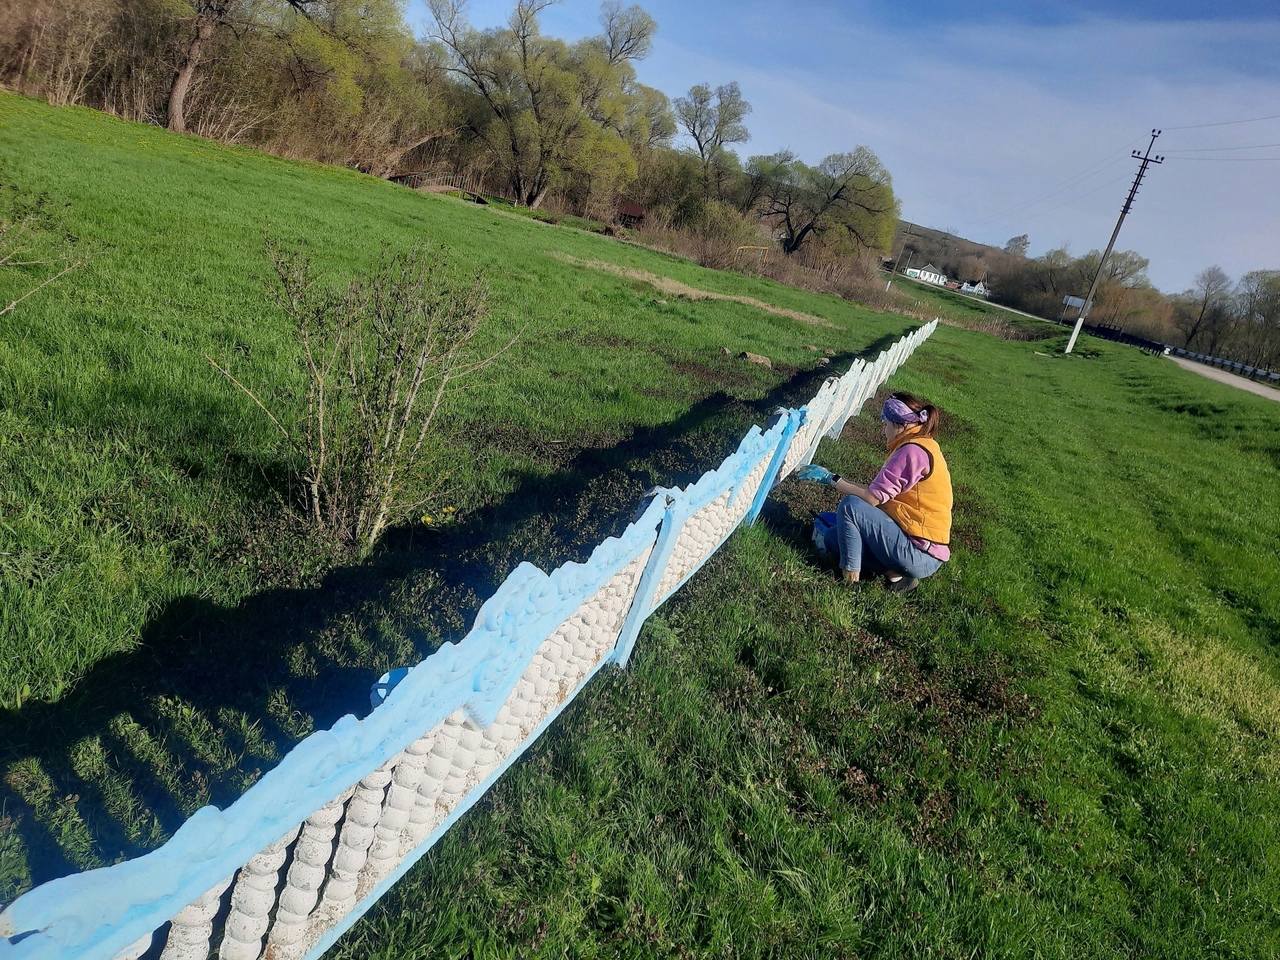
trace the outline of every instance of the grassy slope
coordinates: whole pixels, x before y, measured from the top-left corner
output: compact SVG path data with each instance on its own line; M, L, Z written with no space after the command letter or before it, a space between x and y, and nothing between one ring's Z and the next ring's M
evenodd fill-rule
M9 96L3 102L0 170L27 190L48 192L70 206L69 228L97 246L90 267L44 294L38 307L8 317L3 358L3 424L12 452L7 463L8 523L51 543L49 553L16 579L57 580L92 554L106 569L71 589L82 625L66 643L68 605L18 611L8 620L24 624L19 646L26 663L6 680L31 680L33 697L55 697L103 653L127 648L156 591L234 596L253 585L246 577L230 578L155 541L180 541L198 556L225 499L242 512L258 471L278 469L277 446L265 422L204 364L203 354L229 360L246 383L271 385L293 377L288 330L266 301L263 229L288 240L306 238L319 264L339 277L372 260L384 243L403 247L426 236L447 244L459 262L488 272L492 286L493 342L530 323L514 354L457 405L460 419L511 425L509 431L617 440L641 424L666 423L726 381L742 396L760 395L780 378L753 369L720 375L713 353L721 344L768 354L778 362L813 365L804 342L852 351L904 323L863 317L834 299L808 308L841 318L840 328L810 328L727 304L676 302L657 307L647 286L567 265L549 255L557 250L588 259L608 250L617 259L711 288L730 286L751 294L764 286L725 277L596 238L477 210L330 168L294 165L76 111L55 112ZM178 509L168 520L147 516L148 504L132 502L129 487L139 478L163 488L144 497ZM655 376L652 348L668 355ZM120 526L151 523L132 538ZM772 291L779 301L796 300L791 291ZM12 703L17 695L11 684L0 696ZM50 635L58 634L61 650L50 651ZM121 592L139 601L120 605Z
M598 237L427 195L334 168L287 163L79 110L52 110L31 100L0 96L0 170L6 179L67 206L67 226L92 249L91 263L6 316L0 351L0 732L4 826L19 820L36 871L0 869L0 896L44 875L101 863L156 842L200 802L231 798L297 736L359 703L371 672L421 656L462 623L512 566L524 558L551 565L590 547L653 483L686 480L714 464L797 370L815 365L810 343L847 355L901 335L906 323L764 283L729 277ZM384 246L402 249L426 238L446 244L462 269L485 271L491 288L490 345L524 329L518 343L453 405L460 450L454 503L462 519L449 530L400 530L375 564L315 581L322 560L280 516L278 499L287 495L281 447L262 415L206 365L208 353L269 397L297 378L290 332L268 297L263 238L266 231L289 242L305 240L317 263L337 282L374 260ZM831 326L809 326L734 304L660 296L647 284L568 264L562 256L617 262L708 289L762 297L829 317ZM720 355L721 345L769 355L780 365L771 372ZM0 298L30 281L16 272L0 276ZM127 790L114 781L113 769L139 785ZM467 551L478 554L463 575L456 570Z
M895 379L947 409L944 441L958 486L957 560L910 599L841 587L806 552L807 517L834 504L823 488L784 486L763 525L742 533L646 628L632 670L601 677L544 742L347 938L334 956L605 955L1270 956L1280 952L1280 767L1274 745L1280 733L1280 598L1272 549L1280 533L1277 407L1131 351L1099 343L1092 359L1039 356L1048 349L943 327ZM803 363L805 342L845 349L902 326L827 300L714 274L592 238L403 194L347 175L233 154L249 212L214 257L254 270L257 222L283 184L373 206L381 224L318 237L322 258L411 236L395 217L427 216L468 262L491 261L500 318L535 312L540 326L483 397L495 421L584 436L602 452L567 466L601 471L619 489L663 470L687 469L715 443L664 460L655 441L732 429L731 416L698 392L725 372L703 357L745 319L741 308L676 302L669 313L627 282L570 271L538 252L546 245L829 316L845 333L759 316L734 344ZM262 376L283 376L286 333L255 308L262 294L209 266L201 288L240 290L188 302L158 279L146 313L125 307L152 276L125 244L123 232L82 292L25 318L24 341L5 336L4 426L34 447L2 468L5 501L33 509L18 485L42 469L92 489L95 474L60 452L161 485L165 511L200 513L219 495L242 513L255 491L211 443L270 462L270 437L191 357L239 338ZM94 117L5 99L0 159L22 184L64 191L82 140L117 138L121 166L143 165L132 139L225 157L209 146ZM369 671L405 631L396 603L433 597L430 577L411 564L377 573L421 585L381 598L370 650L320 629L298 641L294 667L305 677L307 657ZM554 448L516 449L466 495L506 510L568 469ZM167 402L192 411L188 427L161 417L141 396L121 428L108 427L78 385L51 381L50 370L91 370L100 362L96 397L161 382ZM249 591L261 581L174 572L169 547L135 535L127 549L158 551L159 591ZM49 798L42 822L69 860L75 835L88 856L110 856L110 833L87 815L79 833L60 829L76 811ZM868 475L879 461L871 430L856 422L818 460L849 475ZM142 377L111 366L110 349L156 312L179 339L148 338ZM510 530L494 562L565 548L563 539L533 522ZM82 739L65 745L106 810L119 757L98 758ZM99 598L100 615L136 624L156 596ZM16 151L8 132L19 121L46 137L47 151ZM628 451L628 414L641 424L680 427ZM178 793L217 763L197 757L174 782ZM369 607L321 609L369 628ZM203 473L175 471L176 451L209 464ZM17 761L7 776L29 792L35 775ZM95 533L87 523L61 536L70 549ZM10 385L53 391L46 409ZM762 378L735 388L749 399L771 386ZM252 756L253 733L223 739ZM99 203L87 192L62 195L90 211ZM56 593L32 577L31 599L30 604ZM54 442L56 429L76 429L77 443ZM584 481L582 503L604 502ZM102 457L108 439L128 456ZM96 290L98 308L74 312Z
M349 936L338 956L595 955L839 956L1262 957L1280 952L1277 737L1280 733L1280 605L1271 546L1277 537L1280 451L1275 405L1186 375L1161 360L1102 344L1093 360L1038 356L1034 349L943 327L898 376L899 385L933 396L949 411L944 442L960 487L957 560L906 601L870 587L847 590L814 566L804 543L807 516L832 498L796 483L782 490L768 527L745 531L643 633L633 670L604 682L460 830ZM853 476L877 465L870 425L854 425L818 459Z

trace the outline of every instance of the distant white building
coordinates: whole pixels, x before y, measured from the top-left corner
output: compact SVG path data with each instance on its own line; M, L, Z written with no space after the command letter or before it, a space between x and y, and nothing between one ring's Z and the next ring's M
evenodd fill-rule
M982 297L987 297L989 290L981 280L975 283L966 282L960 286L960 292L966 293Z
M920 268L918 276L920 280L940 286L945 285L946 281L946 277L932 263Z

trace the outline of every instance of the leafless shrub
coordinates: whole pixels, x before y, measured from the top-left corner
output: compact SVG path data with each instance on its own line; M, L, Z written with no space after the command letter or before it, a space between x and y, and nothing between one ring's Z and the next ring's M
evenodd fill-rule
M286 439L298 461L297 478L305 494L306 509L316 529L350 552L369 551L389 525L415 514L441 493L449 472L449 454L438 430L442 405L456 381L483 368L515 340L489 356L477 358L471 345L486 313L487 288L481 275L464 279L448 266L440 249L423 246L401 254L385 253L375 270L338 291L321 285L307 256L269 241L266 249L276 277L276 301L295 323L305 377L302 397L295 397L296 419L275 412L211 358L205 358L257 404Z
M642 240L648 245L690 258L702 266L717 269L725 269L733 266L737 249L741 246L759 244L761 240L755 224L730 204L715 199L707 201L695 220L681 227L672 226L669 214L659 209L650 212L646 226L640 233Z
M54 105L81 104L101 69L103 46L109 36L116 12L116 4L111 0L0 0L0 23L4 23L4 40L0 41L0 74L22 92L45 98Z

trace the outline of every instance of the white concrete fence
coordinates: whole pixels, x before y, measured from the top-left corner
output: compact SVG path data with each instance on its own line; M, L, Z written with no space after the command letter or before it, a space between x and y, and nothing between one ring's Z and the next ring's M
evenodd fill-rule
M843 377L828 379L806 407L777 411L765 430L753 426L732 456L688 488L658 490L623 534L600 543L586 563L568 563L549 574L522 563L482 607L472 630L458 643L447 643L415 667L396 672L375 690L377 705L363 721L349 715L305 739L229 808L201 808L160 848L137 859L44 883L0 911L0 960L134 960L143 956L174 960L257 960L311 960L319 957L402 876L535 740L597 671L610 662L625 666L644 620L709 559L741 522L753 522L773 485L810 461L822 436L838 436L846 421L936 328L937 320L909 334L869 364L858 360Z

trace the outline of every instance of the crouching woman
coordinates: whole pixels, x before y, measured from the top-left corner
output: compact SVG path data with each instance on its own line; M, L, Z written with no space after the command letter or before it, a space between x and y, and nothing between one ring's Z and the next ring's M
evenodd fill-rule
M838 508L836 528L843 579L852 582L860 581L864 570L884 570L889 590L906 593L916 588L920 580L933 574L948 560L953 497L949 471L935 436L938 423L938 409L912 394L898 391L885 401L881 413L881 425L890 455L873 481L865 487L813 464L798 472L799 478L828 483L845 495Z

